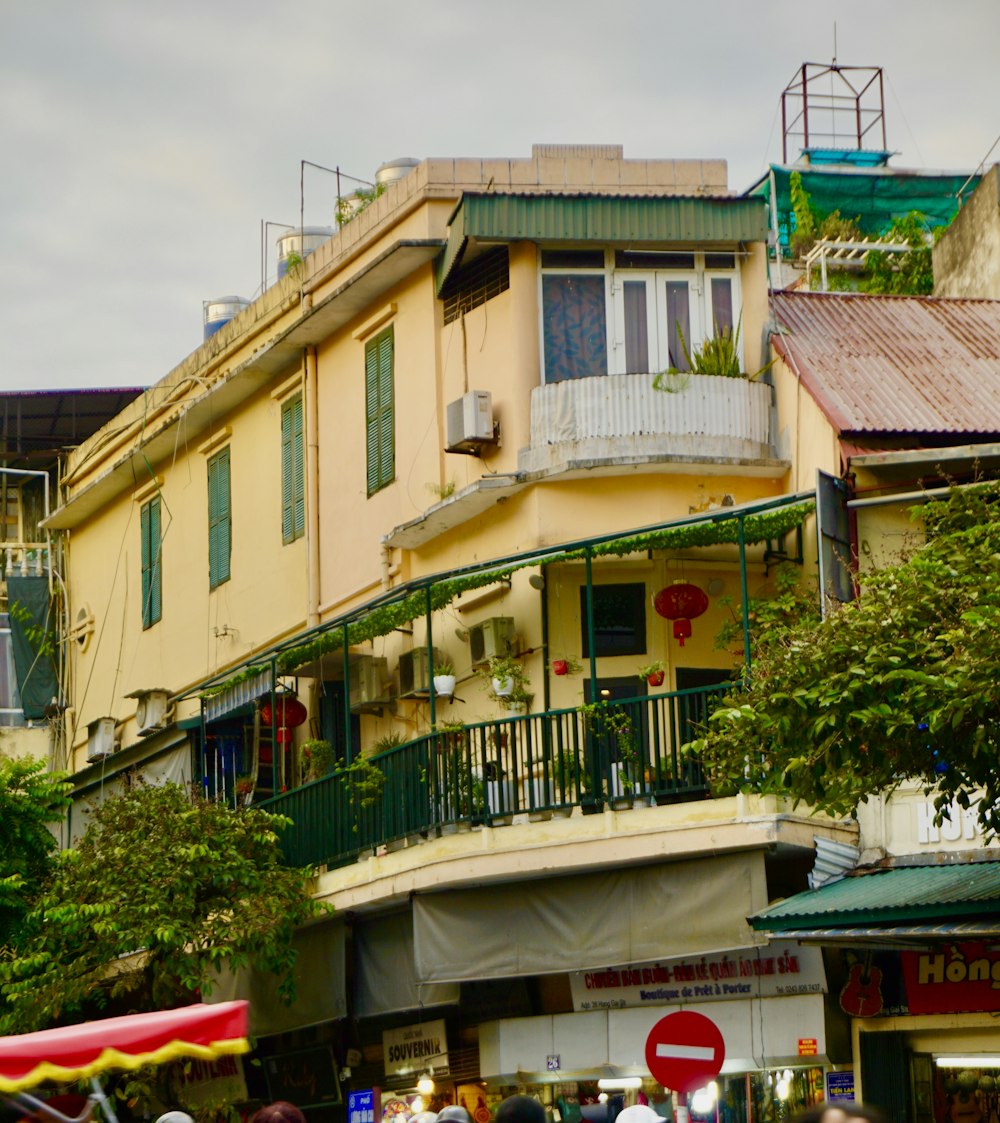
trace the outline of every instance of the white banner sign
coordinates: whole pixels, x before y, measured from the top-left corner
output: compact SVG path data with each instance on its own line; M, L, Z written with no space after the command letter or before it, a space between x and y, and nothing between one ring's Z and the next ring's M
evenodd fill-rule
M631 965L595 971L570 973L574 1011L583 1011L653 1005L689 1004L711 1001L826 993L826 979L820 949L788 942L709 956L689 957L641 965Z
M445 1021L442 1019L383 1032L384 1066L386 1076L396 1075L419 1074L427 1072L447 1071L449 1065Z

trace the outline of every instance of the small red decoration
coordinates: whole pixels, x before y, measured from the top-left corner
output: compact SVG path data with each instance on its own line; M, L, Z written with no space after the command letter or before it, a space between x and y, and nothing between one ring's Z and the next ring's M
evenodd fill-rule
M661 589L654 598L654 608L659 615L674 622L673 633L680 645L684 647L684 641L692 635L691 619L698 617L708 609L709 603L707 594L698 586L690 583L678 583Z
M557 659L552 661L552 667L554 675L559 676L564 676L568 674L568 661L563 659Z

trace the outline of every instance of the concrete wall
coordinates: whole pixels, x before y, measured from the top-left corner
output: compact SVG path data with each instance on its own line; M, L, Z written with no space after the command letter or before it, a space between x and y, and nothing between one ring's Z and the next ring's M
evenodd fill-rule
M947 229L933 250L934 296L1000 299L1000 166L993 165Z

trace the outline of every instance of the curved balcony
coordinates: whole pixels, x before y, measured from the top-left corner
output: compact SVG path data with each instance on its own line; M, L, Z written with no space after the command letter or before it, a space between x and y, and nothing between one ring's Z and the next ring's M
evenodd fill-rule
M673 393L655 389L651 373L577 379L539 386L531 392L530 446L519 453L519 471L546 472L669 462L740 465L743 472L764 476L781 475L788 465L777 459L770 435L771 385L742 379L703 375L679 376Z
M593 708L555 710L436 731L370 759L385 777L383 790L375 797L370 781L362 785L350 770L343 770L260 803L264 809L287 816L294 822L281 838L286 860L293 865L342 865L368 853L475 826L509 826L517 817L535 819L601 811L606 805L618 809L704 799L710 792L700 762L681 753L683 744L693 739L728 686L716 686L640 697Z

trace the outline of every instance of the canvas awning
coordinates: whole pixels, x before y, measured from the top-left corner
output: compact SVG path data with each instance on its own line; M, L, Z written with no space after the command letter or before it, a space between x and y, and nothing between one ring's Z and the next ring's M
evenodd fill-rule
M178 1009L117 1017L9 1037L0 1038L0 1091L8 1094L23 1091L49 1080L66 1083L95 1076L112 1069L133 1070L148 1064L158 1064L185 1058L212 1060L224 1055L247 1052L247 1003L241 1000L211 1005L198 1004Z
M368 922L355 924L353 932L356 967L355 972L355 1012L358 1017L374 1016L420 1008L459 1003L460 988L457 983L418 983L415 975L413 915L408 911L388 916L380 916Z
M289 1005L278 992L278 977L274 974L244 969L234 974L228 971L218 974L214 980L209 1001L222 1003L237 996L250 1001L250 1031L256 1037L288 1032L344 1017L347 1011L345 975L345 925L340 919L299 929L292 938L296 956L293 974L297 998Z
M454 982L595 969L609 964L647 962L661 958L747 947L762 942L745 921L767 901L763 853L755 851L709 858L416 896L413 901L416 974L418 982ZM696 924L684 921L683 917L698 917Z

